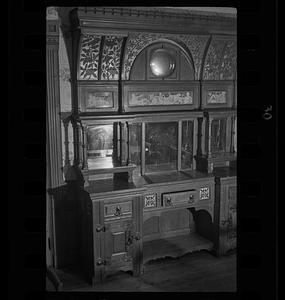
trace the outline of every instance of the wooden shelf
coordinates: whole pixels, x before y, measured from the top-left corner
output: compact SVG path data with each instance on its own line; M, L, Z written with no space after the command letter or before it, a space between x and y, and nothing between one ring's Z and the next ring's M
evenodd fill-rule
M190 234L161 239L145 242L143 244L143 261L144 263L150 260L153 260L158 258L169 257L178 257L190 252L202 250L212 250L213 246L212 242L202 237L196 233L192 233Z

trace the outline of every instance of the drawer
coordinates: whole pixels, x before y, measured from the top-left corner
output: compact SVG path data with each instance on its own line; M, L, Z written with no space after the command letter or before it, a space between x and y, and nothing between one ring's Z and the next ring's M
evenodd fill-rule
M197 192L196 190L192 190L188 191L179 192L171 193L167 193L162 195L163 202L163 206L167 207L171 206L188 205L193 205L198 201Z
M119 202L115 203L107 204L104 205L104 214L105 218L111 218L122 217L131 216L132 214L132 200L128 200L130 201Z

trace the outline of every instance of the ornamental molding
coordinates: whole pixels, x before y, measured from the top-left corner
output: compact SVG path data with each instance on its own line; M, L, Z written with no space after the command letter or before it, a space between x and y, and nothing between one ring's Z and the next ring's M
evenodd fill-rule
M236 14L224 13L213 12L197 11L188 11L190 10L181 11L174 8L168 9L161 7L156 7L152 8L150 7L146 8L142 7L141 8L133 7L79 7L78 10L81 15L84 14L96 16L101 16L102 14L105 18L107 16L144 18L153 19L166 19L182 21L185 20L193 20L218 21L231 21L236 20Z

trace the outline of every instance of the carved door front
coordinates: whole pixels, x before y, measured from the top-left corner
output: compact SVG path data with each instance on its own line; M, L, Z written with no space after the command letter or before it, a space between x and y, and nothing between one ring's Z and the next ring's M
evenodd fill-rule
M124 214L124 204L115 205L115 210L114 217L110 218L106 218L106 206L103 200L100 204L100 218L102 222L103 231L101 235L100 249L101 256L97 264L102 267L102 281L109 275L120 270L127 271L132 271L136 273L139 262L138 260L139 252L140 234L138 230L137 221L135 217L133 211L136 206L135 202L138 198L134 198L131 200L132 206L131 212ZM121 207L121 211L117 212L119 207ZM128 210L126 204L125 211Z
M232 249L236 247L236 237L237 221L236 202L236 190L237 190L235 185L231 185L229 186L228 187L228 199L226 207L227 211L228 222L227 233L227 247L228 249Z

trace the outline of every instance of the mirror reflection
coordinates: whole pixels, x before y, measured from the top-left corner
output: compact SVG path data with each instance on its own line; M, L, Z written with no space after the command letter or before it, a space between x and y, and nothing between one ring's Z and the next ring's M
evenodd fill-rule
M88 130L87 135L87 153L88 169L92 169L113 168L113 129L114 131L113 125L99 125L97 126L93 126Z

